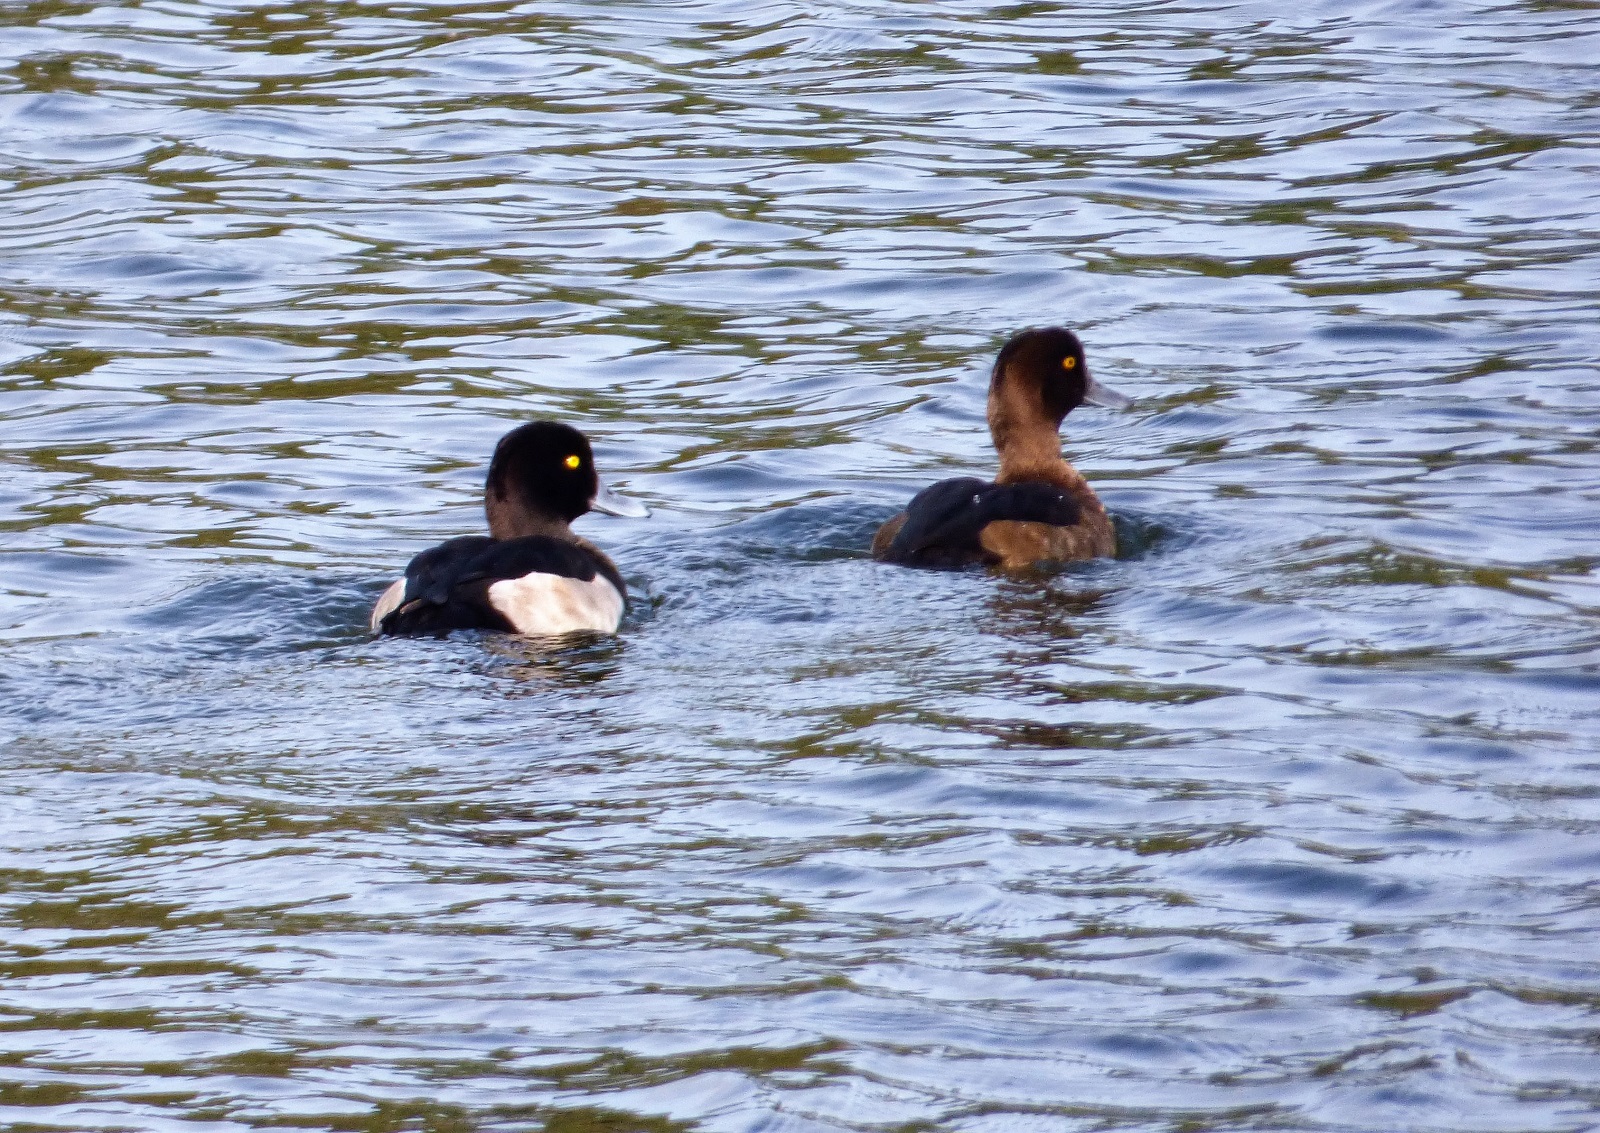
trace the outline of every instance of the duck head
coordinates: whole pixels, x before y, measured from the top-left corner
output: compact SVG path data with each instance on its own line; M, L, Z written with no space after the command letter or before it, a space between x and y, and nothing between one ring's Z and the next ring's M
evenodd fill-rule
M521 425L500 439L490 463L485 489L485 506L491 535L500 540L564 529L573 520L593 509L618 516L641 517L650 514L643 505L610 491L597 476L590 444L580 431L561 423L541 421Z
M1060 461L1059 428L1066 415L1082 403L1115 409L1127 408L1133 403L1129 398L1098 383L1089 373L1081 341L1074 332L1058 326L1021 331L1003 346L993 368L988 398L988 422L1004 469L1013 468L1020 479L1024 467L1049 465Z

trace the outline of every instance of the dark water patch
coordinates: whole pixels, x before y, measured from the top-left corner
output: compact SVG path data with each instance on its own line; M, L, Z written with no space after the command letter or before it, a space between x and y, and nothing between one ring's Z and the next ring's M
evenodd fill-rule
M136 614L129 620L134 630L181 644L181 648L198 656L223 656L237 660L256 654L273 655L346 646L366 639L366 620L372 604L387 583L325 572L313 575L274 573L248 569L192 586L158 608Z
M1454 987L1430 990L1375 992L1359 997L1363 1005L1376 1010L1390 1012L1405 1018L1429 1015L1439 1012L1450 1004L1474 994L1472 988Z
M1352 902L1362 908L1395 904L1411 905L1422 898L1423 890L1396 878L1373 877L1355 869L1340 869L1304 864L1260 864L1223 867L1211 872L1222 878L1258 892L1269 892L1277 896L1306 899L1312 902Z
M820 562L866 558L874 532L896 512L877 503L834 498L776 508L699 535L690 546L693 553L720 558L729 563L729 569L746 570L764 562Z
M217 287L246 283L256 278L251 272L210 267L177 257L146 254L132 254L83 264L84 271L88 276L127 280L161 276L163 287Z
M1154 515L1130 509L1112 507L1111 514L1117 537L1117 558L1124 560L1139 560L1153 555L1174 553L1188 548L1203 537L1192 521L1187 522L1174 515Z

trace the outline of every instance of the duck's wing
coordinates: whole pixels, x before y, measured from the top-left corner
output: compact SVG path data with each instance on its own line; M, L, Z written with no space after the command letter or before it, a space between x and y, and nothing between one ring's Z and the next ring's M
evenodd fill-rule
M603 572L622 595L621 579L611 577L615 571L580 546L544 535L497 541L480 535L455 538L418 554L407 566L404 594L399 604L378 621L377 631L388 634L445 632L452 629L475 628L512 632L520 630L491 599L490 588L499 582L512 582L538 575L588 584Z
M972 478L944 480L922 490L912 499L897 530L879 557L890 563L921 566L954 566L994 557L979 543L979 535L989 523L1004 520L1046 524L1062 528L1078 524L1081 512L1077 502L1060 487L1040 482L997 484Z

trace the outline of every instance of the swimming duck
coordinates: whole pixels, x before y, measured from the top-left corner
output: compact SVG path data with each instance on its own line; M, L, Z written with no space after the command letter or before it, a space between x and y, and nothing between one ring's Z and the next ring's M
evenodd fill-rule
M1105 508L1081 474L1061 456L1059 429L1065 416L1082 402L1118 410L1132 405L1131 399L1096 382L1088 372L1080 339L1069 329L1053 327L1021 331L1002 347L992 371L986 415L1001 467L993 483L967 477L942 481L919 492L904 511L884 524L873 539L872 554L881 561L910 566L954 567L977 562L1015 569L1046 561L1072 561L1116 554L1115 532Z
M371 632L387 634L436 633L464 627L534 635L555 635L585 631L613 634L619 626L626 602L626 586L615 565L600 549L571 531L570 522L592 509L619 516L641 517L649 514L641 504L613 493L598 479L589 442L576 428L554 422L530 422L510 431L499 441L489 467L484 493L490 536L461 536L419 553L377 602L370 616Z

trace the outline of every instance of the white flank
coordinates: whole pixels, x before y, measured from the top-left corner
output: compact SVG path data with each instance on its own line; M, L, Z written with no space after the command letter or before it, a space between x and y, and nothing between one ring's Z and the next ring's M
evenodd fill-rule
M488 589L488 601L523 635L556 635L583 631L614 633L619 625L625 602L613 584L600 574L588 582L552 574L532 573L519 578L494 582Z
M406 580L402 578L391 585L378 600L373 609L369 624L370 630L375 633L379 631L381 620L402 604L406 586Z

